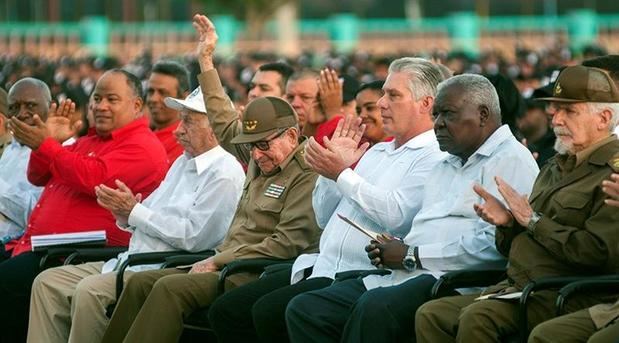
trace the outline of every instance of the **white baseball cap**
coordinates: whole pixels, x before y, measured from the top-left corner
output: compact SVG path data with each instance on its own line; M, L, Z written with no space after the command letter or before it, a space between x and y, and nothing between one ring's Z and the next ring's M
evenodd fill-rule
M202 92L200 87L195 88L184 100L170 97L166 97L164 100L165 105L168 107L179 111L185 109L185 108L194 111L206 114L207 113L204 101Z

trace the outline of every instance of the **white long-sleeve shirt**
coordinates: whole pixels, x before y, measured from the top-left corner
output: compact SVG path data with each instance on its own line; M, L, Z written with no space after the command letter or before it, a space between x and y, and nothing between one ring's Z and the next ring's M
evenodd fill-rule
M333 278L337 272L358 269L373 269L363 248L369 243L369 238L338 218L337 214L341 214L359 225L376 232L387 232L395 236L404 237L410 228L411 222L421 206L421 197L422 191L431 170L446 155L440 151L433 131L429 130L415 137L396 149L395 142L386 142L377 144L364 154L354 170L347 169L341 173L336 182L322 177L318 178L313 194L313 206L319 226L324 229L320 241L320 254L300 255L294 263L292 273L292 283L300 280L304 269L314 266L311 278L320 277Z
M242 192L245 177L241 166L234 157L219 146L191 159L185 152L174 162L160 186L142 203L135 206L131 212L128 221L129 225L122 228L133 232L127 252L119 254L118 258L107 261L102 270L103 273L111 271L131 254L160 251L184 250L194 252L214 248L224 239L233 217ZM152 269L159 265L132 266L133 271Z
M5 243L22 236L29 217L41 194L43 188L32 185L27 179L27 168L31 151L29 147L22 145L13 139L12 143L6 147L0 159L0 243Z
M424 269L413 272L402 270L394 270L391 275L381 276L372 275L363 279L367 289L396 285L416 276L429 273L437 277L448 271L464 269L477 266L494 267L504 267L507 261L495 248L495 227L479 218L473 208L473 204L484 202L473 190L473 184L478 183L498 199L502 199L495 182L495 176L500 176L520 194L530 194L535 179L539 170L531 154L512 134L507 125L503 125L493 133L475 153L463 164L461 158L451 155L443 161L432 171L425 188L422 207L413 220L411 229L404 239L405 244L418 247L419 259Z

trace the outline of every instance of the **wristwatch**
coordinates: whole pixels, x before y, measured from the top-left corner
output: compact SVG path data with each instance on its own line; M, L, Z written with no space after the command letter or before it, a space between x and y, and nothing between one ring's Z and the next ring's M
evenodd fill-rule
M417 267L417 259L415 256L415 247L413 246L409 246L407 252L402 261L402 265L404 269L410 272L416 271Z
M535 227L537 223L541 218L543 214L538 212L533 212L529 221L527 224L527 231L531 234L533 234L535 230Z

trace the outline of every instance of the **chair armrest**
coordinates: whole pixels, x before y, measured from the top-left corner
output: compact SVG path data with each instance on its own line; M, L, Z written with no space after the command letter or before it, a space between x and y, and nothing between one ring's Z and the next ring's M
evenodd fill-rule
M218 287L218 295L223 294L225 289L225 279L229 276L239 273L244 272L250 272L255 273L262 272L268 266L278 264L288 264L294 262L294 260L273 259L259 258L254 259L243 259L235 260L227 264L222 270L219 276Z
M214 255L216 253L213 250L209 251L192 254L187 254L187 253L180 255L179 254L167 257L164 262L162 268L170 268L182 265L192 264L205 259Z
M528 337L529 332L527 313L527 305L532 293L536 291L555 289L560 288L570 283L582 280L586 276L567 276L565 277L545 277L534 280L528 283L523 289L519 305L519 330L521 337L521 342L526 342Z
M557 312L557 316L564 314L564 306L569 297L577 293L581 293L586 291L599 292L617 292L619 289L619 275L615 274L616 275L608 275L586 279L580 281L576 281L569 284L560 289L559 292L556 303Z
M67 257L64 262L64 265L74 264L75 261L87 262L94 261L98 261L105 260L116 257L119 254L126 251L129 248L125 247L106 247L104 248L85 248L75 249L75 251L69 255Z
M439 298L441 295L458 288L483 287L495 284L506 278L506 269L488 269L484 270L476 269L468 269L466 270L462 270L449 272L441 276L435 283L432 289L431 294L432 298Z
M391 274L391 270L387 269L373 269L369 270L353 270L336 273L333 283L335 283L351 279L361 279L369 275L387 275Z
M61 245L53 247L48 248L42 251L46 252L42 257L40 261L39 266L41 270L46 269L51 262L59 259L63 257L68 257L72 254L80 250L86 251L86 250L90 251L110 249L122 249L126 250L126 247L106 247L102 246L98 248L93 248L92 244L84 243L86 244L73 244ZM78 256L77 255L70 259L69 263ZM116 252L117 255L120 252Z

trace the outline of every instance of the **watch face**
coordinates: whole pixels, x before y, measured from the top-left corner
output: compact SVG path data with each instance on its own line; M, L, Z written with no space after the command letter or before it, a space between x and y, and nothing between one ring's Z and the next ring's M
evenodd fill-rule
M404 268L408 270L408 271L412 271L416 269L416 264L414 258L408 256L404 258L403 263Z

